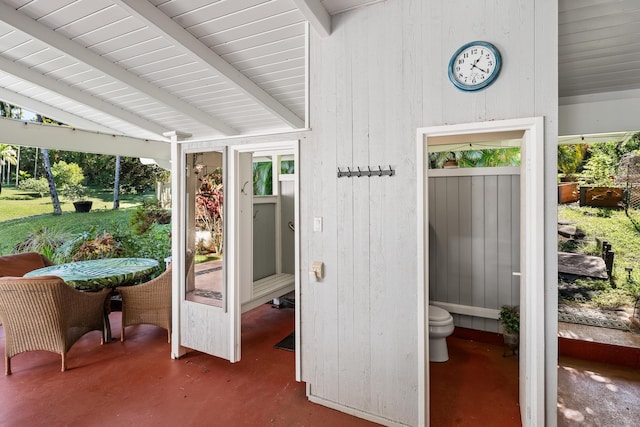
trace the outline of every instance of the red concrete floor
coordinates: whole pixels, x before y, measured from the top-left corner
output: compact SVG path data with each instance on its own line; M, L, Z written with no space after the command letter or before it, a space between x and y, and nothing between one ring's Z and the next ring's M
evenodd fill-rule
M265 305L243 315L242 342L242 360L235 364L194 351L178 360L170 360L170 347L166 340L166 330L146 325L127 327L127 340L101 345L99 332L91 332L79 340L68 354L68 370L60 373L60 356L48 352L27 352L12 358L12 375L0 377L0 426L219 426L368 426L374 424L310 402L306 399L304 383L295 382L294 353L272 347L294 330L293 309L275 309ZM115 338L119 338L120 313L112 313L110 317ZM4 353L4 331L0 327L0 352Z
M637 426L640 422L640 373L637 369L565 357L561 357L558 372L558 426Z
M294 353L276 349L272 346L294 330L294 310L276 309L264 305L243 315L242 360L235 365L205 354L193 351L177 361L169 358L170 349L164 329L146 325L127 328L127 341L100 345L98 331L85 335L68 353L68 371L60 372L60 356L47 352L29 352L12 358L13 376L0 376L0 426L104 426L116 424L126 426L367 426L375 424L309 402L305 395L305 385L294 380ZM447 363L431 363L431 426L520 426L518 402L518 358L503 356L503 347L452 335L448 340L450 359ZM561 357L558 373L559 389L558 426L618 426L635 425L640 416L640 374L638 370ZM115 338L119 338L120 312L110 315ZM4 353L4 330L0 326L0 353Z
M479 426L508 427L521 425L518 398L518 358L514 356L503 357L504 351L501 345L488 344L451 336L447 340L449 352L449 361L442 363L430 362L430 412L431 426L436 427L446 426L475 427Z

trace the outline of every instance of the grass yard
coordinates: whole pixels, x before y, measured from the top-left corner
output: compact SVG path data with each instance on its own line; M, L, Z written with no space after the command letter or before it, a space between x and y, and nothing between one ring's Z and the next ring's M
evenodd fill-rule
M34 215L45 214L50 214L54 211L50 196L48 194L43 197L36 193L28 192L18 189L13 186L3 186L0 196L0 222ZM93 210L111 210L113 203L113 191L109 190L89 188L87 199L93 201ZM120 208L127 208L136 206L140 204L144 198L151 198L155 196L152 192L140 195L130 195L132 194L121 195ZM60 198L61 206L63 212L74 212L74 207L71 201Z
M576 252L599 256L602 251L598 243L605 239L612 245L612 249L615 253L613 272L614 279L612 284L607 280L579 279L575 281L578 285L592 289L595 296L591 301L582 301L604 308L615 308L633 304L635 296L640 292L640 233L623 210L582 207L571 205L560 205L558 209L558 219L573 221L578 228L584 231L586 235L584 239L575 241L559 241L559 251ZM631 279L625 268L632 268Z
M152 193L137 195L126 195L122 196L119 210L112 210L112 192L103 190L90 189L88 199L94 202L91 212L87 213L75 213L72 202L62 201L61 206L63 210L63 215L52 215L53 207L49 196L40 198L37 194L22 191L11 186L3 186L2 193L0 197L0 255L9 254L17 243L21 242L34 233L45 228L50 231L49 235L71 235L85 232L95 234L105 230L126 229L135 210L145 199L155 197Z
M95 233L116 228L123 228L127 226L135 210L133 207L128 209L92 211L88 213L65 212L61 215L46 214L11 220L0 223L0 255L5 255L11 253L14 246L18 243L23 241L32 234L45 228L50 231L50 235L75 234L86 232L91 232Z

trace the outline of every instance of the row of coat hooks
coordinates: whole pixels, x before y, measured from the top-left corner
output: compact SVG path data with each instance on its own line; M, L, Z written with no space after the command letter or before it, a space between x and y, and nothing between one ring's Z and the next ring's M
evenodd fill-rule
M376 170L375 166L373 169L368 165L365 170L357 166L357 170L353 170L348 166L346 171L341 170L338 166L337 178L346 177L369 177L376 176L380 177L385 176L391 176L395 175L395 172L389 164L389 169L383 169L379 164Z

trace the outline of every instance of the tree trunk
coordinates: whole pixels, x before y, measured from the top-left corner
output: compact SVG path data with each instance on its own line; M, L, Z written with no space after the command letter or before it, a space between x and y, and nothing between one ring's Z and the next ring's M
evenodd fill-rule
M15 182L15 187L18 188L19 182L20 162L21 146L18 146L17 159L16 169Z
M37 178L37 172L38 154L38 147L36 147L35 150L34 171L33 178Z
M120 175L121 157L118 155L115 160L115 169L114 186L114 190L113 209L115 210L119 209L120 203L120 194L119 190L120 184Z
M42 148L42 155L45 172L49 185L50 192L53 205L54 209L54 215L58 215L62 214L62 212L60 204L57 190L54 182L49 159L48 149Z

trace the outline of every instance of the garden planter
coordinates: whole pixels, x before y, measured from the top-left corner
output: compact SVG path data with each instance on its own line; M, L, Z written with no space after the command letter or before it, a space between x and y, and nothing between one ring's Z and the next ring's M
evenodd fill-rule
M580 194L579 190L578 183L574 182L562 182L558 184L558 204L577 202L580 198Z
M74 207L76 212L83 213L89 212L91 210L92 206L92 201L75 201L77 202L73 202Z
M623 207L623 189L615 187L588 187L582 186L580 189L580 206L604 207Z
M507 355L507 351L510 351L512 355L517 355L519 348L519 334L509 333L505 332L503 335L505 347L505 352L503 352L503 356Z

